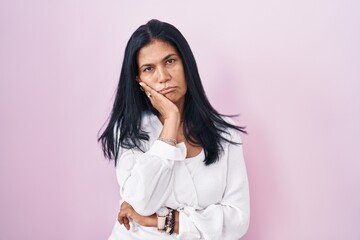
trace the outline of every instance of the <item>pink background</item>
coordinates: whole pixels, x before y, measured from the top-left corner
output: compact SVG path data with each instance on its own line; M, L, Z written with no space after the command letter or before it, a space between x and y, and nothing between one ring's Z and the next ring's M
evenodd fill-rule
M251 191L251 226L244 240L360 240L360 16L360 1L309 0L297 1L280 0L268 1L223 1L219 4L202 1L114 1L64 0L0 1L0 191L0 240L36 239L41 240L106 239L114 223L118 207L118 190L113 165L104 160L99 145L96 140L98 131L110 112L125 45L132 32L152 17L167 21L179 28L192 46L209 99L221 113L240 113L239 124L246 125L249 134L243 137Z

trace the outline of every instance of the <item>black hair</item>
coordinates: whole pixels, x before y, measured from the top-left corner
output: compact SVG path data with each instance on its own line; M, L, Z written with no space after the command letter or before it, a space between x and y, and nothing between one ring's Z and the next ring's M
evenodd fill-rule
M135 79L138 74L137 57L139 50L150 43L154 40L159 40L171 44L178 52L182 58L187 86L187 91L185 95L185 103L183 115L183 129L186 140L192 143L203 147L205 154L205 164L209 165L217 161L220 155L223 150L221 142L224 141L234 144L242 144L234 142L229 138L224 135L230 135L227 129L233 129L245 133L244 127L234 125L223 119L224 115L220 114L212 107L207 98L200 79L195 59L189 45L184 37L177 28L170 24L153 19L141 26L133 33L128 42L125 51L120 77L112 110L107 126L97 141L101 142L103 151L106 158L115 160L116 165L120 147L127 149L137 148L144 152L141 142L150 140L148 134L141 129L142 114L147 111L151 111L153 114L158 115L157 111L151 104L147 97L141 91L138 83Z

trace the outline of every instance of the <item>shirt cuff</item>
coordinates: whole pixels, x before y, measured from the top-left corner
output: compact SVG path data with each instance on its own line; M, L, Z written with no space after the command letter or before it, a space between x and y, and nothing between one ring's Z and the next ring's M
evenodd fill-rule
M155 141L147 153L153 155L155 155L161 158L171 160L177 161L181 161L185 160L187 152L186 147L184 142L179 143L175 146L173 146L160 140L155 140Z
M201 239L201 235L199 231L195 226L191 218L191 213L188 212L189 209L181 209L183 210L179 210L179 234L177 235L177 239L182 240L197 240Z

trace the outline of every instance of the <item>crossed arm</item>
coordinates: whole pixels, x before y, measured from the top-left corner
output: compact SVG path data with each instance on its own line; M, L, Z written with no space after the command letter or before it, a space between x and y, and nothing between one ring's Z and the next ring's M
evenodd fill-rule
M130 230L130 227L129 218L133 220L138 224L147 227L157 227L157 218L156 214L153 214L149 216L143 216L137 213L130 204L124 201L121 205L120 208L118 215L118 219L119 223L124 225L127 230ZM179 232L179 214L176 210L175 213L175 219L174 232L178 234Z

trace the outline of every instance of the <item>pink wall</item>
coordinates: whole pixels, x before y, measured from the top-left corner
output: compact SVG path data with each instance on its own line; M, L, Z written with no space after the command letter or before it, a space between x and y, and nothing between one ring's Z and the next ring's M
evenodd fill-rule
M243 137L251 190L252 216L251 226L244 240L315 240L360 239L360 93L360 16L360 5L358 1L280 1L225 1L220 5L203 1L93 1L8 1L0 0L0 200L0 239L9 240L32 239L40 240L107 239L117 214L118 189L113 166L103 159L100 147L96 141L97 132L109 113L118 76L124 47L131 33L141 24L152 18L171 22L183 32L193 49L208 96L216 108L223 113L240 113L239 123L248 127L249 135Z

